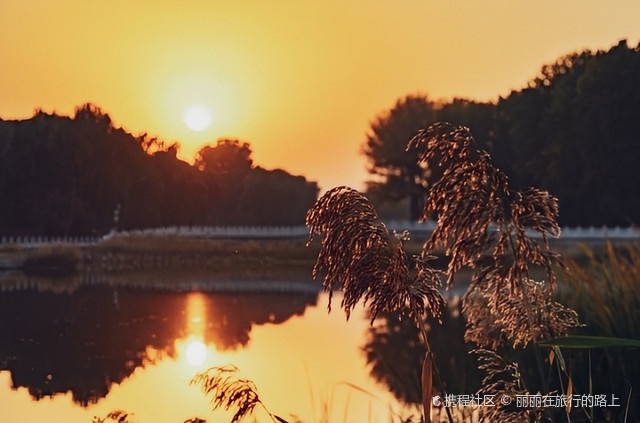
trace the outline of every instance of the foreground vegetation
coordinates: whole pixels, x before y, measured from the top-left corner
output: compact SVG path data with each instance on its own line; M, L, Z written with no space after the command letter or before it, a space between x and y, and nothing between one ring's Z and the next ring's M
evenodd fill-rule
M326 193L310 210L306 219L312 235L322 235L321 247L313 270L314 276L323 276L326 291L341 287L345 293L341 305L348 318L353 307L361 301L367 304L373 323L394 315L417 335L417 343L401 344L398 349L409 347L423 352L407 366L417 368L419 396L400 396L401 387L391 391L408 402L420 402L423 411L420 421L477 421L637 421L640 340L636 328L638 304L637 284L640 254L635 246L621 251L609 245L604 260L585 250L588 261L585 265L570 260L567 265L549 247L547 236L558 236L556 199L534 188L523 192L510 189L506 176L491 164L489 156L475 147L468 129L438 124L418 134L409 148L423 148L422 160L438 156L443 175L428 193L423 219L435 214L437 227L418 255L408 257L405 245L408 235L389 232L365 196L347 187L338 187ZM577 402L553 406L533 402L515 405L504 401L468 412L466 408L448 407L435 400L450 397L446 362L454 358L452 349L433 346L440 327L447 336L455 336L450 319L464 318L464 324L457 326L480 371L478 395L509 399L519 397L613 395L620 403L610 407ZM287 421L267 409L250 380L236 378L236 368L223 366L212 369L193 378L211 399L213 408L234 409L232 423L250 415L257 406L264 407L273 422ZM455 277L464 267L472 270L471 282L455 313L448 314L450 308L438 289L444 277L449 288L455 284ZM432 267L429 261L438 248L450 257L445 272ZM544 235L540 241L527 236L527 227ZM545 279L533 280L533 275L542 275ZM368 353L369 362L379 359ZM126 421L127 414L115 416Z
M570 259L563 263L558 255L550 250L547 236L558 235L556 199L536 189L521 192L510 189L506 176L491 164L489 156L475 147L467 129L438 124L417 135L412 148L423 148L424 161L437 155L443 168L441 180L431 188L422 218L436 217L437 226L430 239L418 248L409 242L408 234L390 233L365 196L344 186L328 191L310 210L306 219L312 235L322 236L321 247L302 248L303 241L219 241L166 238L113 236L96 245L84 247L60 246L29 252L24 264L27 271L77 271L79 266L117 272L149 268L164 270L195 266L223 272L243 263L243 269L310 268L317 254L312 275L323 276L326 290L344 289L342 305L348 317L354 306L363 300L369 307L372 323L394 316L414 330L419 360L412 365L419 368L418 395L402 395L402 381L391 390L407 403L420 402L423 408L422 421L429 422L433 418L455 421L483 418L489 421L538 421L542 419L581 421L632 421L636 419L639 335L634 322L638 321L637 279L640 254L637 249L618 250L608 244L604 259L585 249L586 265ZM448 379L452 374L440 354L451 360L451 351L444 351L433 343L441 323L446 325L447 302L438 289L445 275L448 288L454 286L454 278L465 269L473 274L458 309L465 321L461 328L462 342L473 347L474 360L464 365L470 384L457 389L475 389L479 394L495 396L577 395L608 394L620 401L618 408L587 407L500 406L472 411L431 406L435 395L445 399L453 385ZM215 368L194 378L213 399L214 408L236 409L233 422L251 414L256 406L264 406L250 381L236 378L232 367ZM433 265L434 254L446 253L445 270ZM116 411L107 418L125 422L130 414ZM543 235L540 241L527 236L529 227ZM275 422L285 421L281 416L268 413ZM486 372L474 378L478 368ZM554 291L559 276L561 289ZM380 359L368 354L369 362Z

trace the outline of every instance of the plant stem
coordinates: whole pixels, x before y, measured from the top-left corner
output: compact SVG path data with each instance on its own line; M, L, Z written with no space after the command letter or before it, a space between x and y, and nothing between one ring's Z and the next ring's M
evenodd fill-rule
M536 343L534 343L534 352L536 364L538 371L543 387L544 392L549 392L549 386L547 377L545 377L543 364L542 363L542 358L539 345Z
M562 375L561 368L559 361L559 357L556 357L556 366L558 373L558 378L561 390L561 391L565 396L567 393L565 389L564 386L562 379ZM569 408L565 407L564 406L566 416L567 418L567 422L571 421Z
M432 363L432 367L434 371L435 376L443 397L447 396L446 390L438 369L438 367L435 362L435 358L429 343L428 339L428 335L423 323L419 325L420 332L423 338L426 351L430 358ZM445 405L444 407L446 412L450 423L454 423L453 417L449 408Z
M588 351L588 356L589 372L588 376L589 378L589 396L593 395L592 371L592 369L591 348L589 348ZM593 421L594 412L593 403L591 408L590 406L590 413L591 413L588 420Z
M627 422L628 420L629 411L630 405L633 388L631 385L629 392L627 400L627 404L625 408L625 413L624 422Z

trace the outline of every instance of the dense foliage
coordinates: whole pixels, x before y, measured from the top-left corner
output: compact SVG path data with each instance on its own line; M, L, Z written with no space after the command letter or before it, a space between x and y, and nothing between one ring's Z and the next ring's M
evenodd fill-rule
M113 125L109 116L93 105L87 104L77 109L74 118L39 111L30 119L19 121L0 121L0 228L4 234L80 235L105 233L117 225L121 229L176 225L303 225L306 211L315 201L318 191L317 185L300 176L293 176L281 170L267 170L253 165L250 144L225 139L201 149L193 166L177 158L177 144L167 145L146 135L135 136Z
M369 161L369 169L374 178L369 185L368 194L378 202L410 198L410 217L417 218L415 193L424 193L431 182L439 178L438 167L429 162L426 178L421 178L415 151L405 151L406 141L420 128L441 120L473 128L475 138L481 147L490 152L496 164L509 175L511 185L519 189L536 186L556 196L562 206L559 220L562 225L612 225L627 226L640 223L640 173L636 170L640 156L640 45L632 49L623 41L606 51L574 53L558 59L555 63L543 66L539 76L529 82L527 88L516 91L494 103L481 103L460 99L438 104L425 96L412 96L399 100L393 108L373 121L363 149Z

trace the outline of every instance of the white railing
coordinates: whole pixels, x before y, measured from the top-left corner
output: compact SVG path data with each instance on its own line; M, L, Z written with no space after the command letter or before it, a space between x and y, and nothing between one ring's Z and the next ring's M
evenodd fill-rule
M82 245L89 245L115 236L119 237L136 236L173 236L214 239L304 239L309 236L308 227L302 226L178 226L125 231L111 233L101 238L89 237L68 237L0 236L0 245L14 244L25 246L34 246L60 243ZM640 228L636 227L621 228L617 227L564 227L561 233L560 240L640 240ZM430 221L425 223L392 221L387 224L388 228L400 232L406 230L415 238L426 237L434 230L435 224ZM532 231L528 234L534 238L538 234Z
M139 235L161 236L166 235L220 239L251 239L284 238L296 239L309 237L308 227L302 226L231 226L227 227L207 226L194 226L190 227L176 226L174 227L156 228L119 232L118 236L134 236ZM627 239L631 240L640 239L640 228L633 227L622 228L618 227L564 227L561 233L560 239L572 240L589 239L613 239L620 240ZM387 224L388 228L397 232L407 231L413 236L427 236L435 229L435 222L429 221L424 223L391 221ZM530 235L536 237L537 233L532 231Z
M54 237L32 236L0 236L0 245L13 244L24 246L40 246L48 244L65 244L88 245L98 242L100 238L94 237Z
M617 227L610 228L606 227L566 227L562 229L560 239L577 239L575 240L584 239L627 239L631 240L636 239L640 239L640 228L636 227L629 227L625 228Z
M227 239L248 239L287 238L294 239L305 238L309 237L309 228L302 226L174 226L162 228L155 228L118 232L117 236L158 236L169 235L196 238ZM560 239L565 240L598 239L627 240L640 240L640 228L632 227L625 228L615 227L611 228L605 227L592 227L567 227L562 229ZM397 232L408 231L413 237L429 236L435 228L435 223L431 221L423 223L394 221L387 224L388 228ZM537 236L536 232L532 231L528 234L533 237Z
M232 239L255 238L297 238L308 237L309 233L306 226L299 226L187 226L178 226L159 228L151 228L139 230L124 231L113 234L107 235L107 237L114 236L130 235L135 236L165 236L169 235L202 238L227 238Z

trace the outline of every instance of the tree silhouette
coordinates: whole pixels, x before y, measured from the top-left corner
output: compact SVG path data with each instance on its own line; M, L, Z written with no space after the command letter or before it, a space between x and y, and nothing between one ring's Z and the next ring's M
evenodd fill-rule
M436 121L435 104L425 97L419 96L407 96L397 102L391 110L377 117L372 124L361 152L368 158L368 172L378 178L368 182L368 193L379 201L390 200L397 201L408 197L410 201L410 216L411 220L417 220L422 209L424 196L428 186L429 173L417 162L418 152L406 152L406 142L414 136L420 128L423 128Z
M195 162L195 166L203 172L217 176L241 177L245 174L252 168L253 162L251 158L252 151L249 144L238 140L224 139L219 139L215 146L208 145L198 151Z
M77 109L74 118L37 112L33 118L22 121L0 121L0 210L0 232L4 235L97 235L109 232L114 226L114 211L119 210L118 230L179 225L258 225L292 225L303 223L306 211L317 197L317 185L281 170L254 169L250 145L236 140L223 139L200 150L194 166L178 158L179 145L164 143L146 135L134 136L122 129L114 127L111 118L95 105L85 104ZM258 213L251 195L260 196L264 204Z
M541 67L539 74L523 89L515 90L495 103L481 103L460 99L434 104L425 97L412 96L399 100L392 109L376 118L362 150L369 160L369 170L376 178L369 183L368 195L378 204L385 200L396 201L416 195L411 202L411 217L415 218L420 195L424 194L432 181L438 178L438 167L430 162L421 165L430 172L422 176L415 176L421 171L414 151L404 151L402 140L410 138L417 131L416 122L423 121L423 127L439 120L474 128L478 145L490 153L496 164L510 175L512 187L519 189L537 186L552 193L564 205L558 221L564 225L611 225L627 226L640 223L640 197L634 194L640 190L640 173L636 172L638 141L637 114L640 104L640 47L630 48L624 40L607 51L585 51L571 53Z

